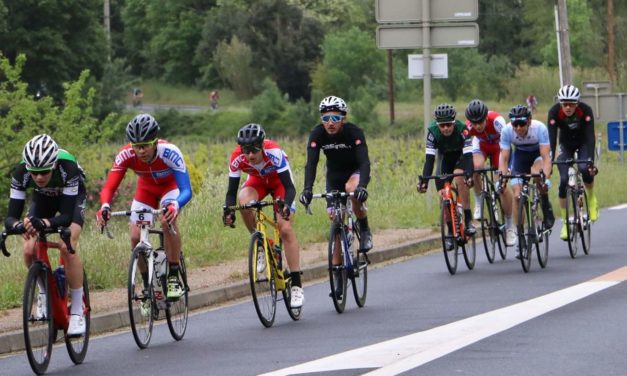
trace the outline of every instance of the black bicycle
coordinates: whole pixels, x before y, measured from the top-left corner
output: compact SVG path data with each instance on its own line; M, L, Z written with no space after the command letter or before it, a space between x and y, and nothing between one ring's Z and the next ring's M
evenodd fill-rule
M496 249L498 248L502 261L506 259L507 252L507 248L505 240L504 214L501 203L499 194L494 185L494 172L499 170L495 167L474 170L475 173L479 173L481 177L481 190L480 194L482 202L480 222L483 241L487 259L489 263L493 263L495 259Z

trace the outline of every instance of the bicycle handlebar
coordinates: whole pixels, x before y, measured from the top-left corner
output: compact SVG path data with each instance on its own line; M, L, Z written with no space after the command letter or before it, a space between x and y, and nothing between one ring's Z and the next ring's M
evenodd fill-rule
M166 209L167 208L157 209L141 208L143 209L138 209L122 211L116 211L110 213L110 217L126 216L130 216L134 213L141 214L146 214L159 215L165 213ZM113 239L113 236L106 224L102 227L109 239ZM169 222L168 226L168 230L171 235L176 235L176 232L171 224Z
M495 172L499 170L498 167L493 167L493 166L491 167L485 167L477 169L474 169L473 172L476 173L491 172Z
M535 177L544 178L545 176L546 175L542 172L538 173L528 173L508 174L510 175L504 174L500 174L501 178L506 179L513 179L520 178L518 179L528 180L532 178L537 178Z
M229 210L233 210L233 211L237 210L248 209L260 210L267 206L272 206L276 204L280 211L285 205L285 201L279 197L278 199L271 201L252 201L246 204L240 205L223 206L223 211ZM228 227L235 228L235 224L232 224Z
M565 160L559 161L553 161L552 164L557 165L561 165L566 164L570 165L574 164L585 163L590 166L594 166L594 162L590 159L576 159L570 158Z
M429 180L434 179L438 179L442 180L457 177L466 177L466 173L464 172L462 173L453 173L436 175L428 176L420 176L419 178L426 181Z
M354 192L346 192L335 190L332 191L314 194L312 195L312 199L319 198L340 199L340 198L349 197L354 197ZM314 215L310 207L310 205L306 205L306 213L310 215Z
M71 237L71 230L67 227L60 227L54 228L48 227L40 231L40 235L53 234L57 233L63 241L67 248L69 253L73 254L76 252L71 245L70 239ZM9 257L11 255L6 248L6 243L5 245L6 238L10 235L18 235L25 234L26 230L22 224L13 228L3 231L0 236L0 249L5 257Z

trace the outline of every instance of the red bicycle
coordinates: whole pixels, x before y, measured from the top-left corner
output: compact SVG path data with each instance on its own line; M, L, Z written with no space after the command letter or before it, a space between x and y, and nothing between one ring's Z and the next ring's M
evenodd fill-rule
M66 245L70 253L75 253L70 243L70 230L64 226L57 229L47 228L39 232L36 244L36 251L24 285L23 302L23 321L24 339L27 356L32 369L37 375L45 374L50 361L53 345L57 339L58 331L63 331L64 340L71 360L76 364L82 363L86 355L89 342L90 322L90 314L89 291L86 275L83 276L83 311L87 330L83 336L73 337L67 335L70 316L70 301L69 286L65 277L63 260L60 256L58 266L54 271L48 256L48 248L58 248L58 242L47 242L47 234L59 234ZM2 232L0 239L0 248L5 257L9 257L5 242L8 236L22 234L26 231L21 224L14 229ZM38 307L40 293L45 295L45 307ZM42 286L45 293L39 292Z

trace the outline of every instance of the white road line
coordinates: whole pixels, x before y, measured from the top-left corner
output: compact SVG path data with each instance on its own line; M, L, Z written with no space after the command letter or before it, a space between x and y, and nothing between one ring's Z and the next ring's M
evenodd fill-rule
M622 205L618 205L613 207L608 208L608 210L620 210L625 209L627 208L627 204L620 204Z
M626 277L622 276L615 278L598 278L536 298L425 331L337 354L298 365L267 373L261 376L292 375L296 374L353 369L377 368L367 375L396 375L419 366L476 342L525 322L546 313L620 283Z

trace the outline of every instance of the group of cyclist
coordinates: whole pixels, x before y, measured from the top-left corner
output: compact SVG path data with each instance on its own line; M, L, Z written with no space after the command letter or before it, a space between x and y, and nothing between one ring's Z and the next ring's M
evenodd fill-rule
M579 160L589 160L590 162L577 165L582 175L589 200L590 219L595 222L598 218L597 200L593 189L594 175L598 172L594 165L594 149L595 143L594 118L591 108L580 100L580 91L573 85L564 85L557 93L558 102L548 111L548 125L532 117L532 110L523 104L511 107L508 124L498 112L489 111L485 103L477 99L472 100L465 109L466 124L456 119L456 112L452 105L444 103L437 106L434 112L434 119L428 128L426 142L426 158L417 188L420 193L427 192L427 180L423 178L431 175L437 157L439 157L439 174L461 173L465 175L455 178L463 206L466 235L472 236L476 231L470 219L479 219L481 215L482 198L480 192L478 172L473 174L474 169L483 168L488 158L492 167L498 168L499 178L495 185L501 194L502 207L505 218L505 244L514 247L517 238L514 230L512 217L517 218L518 202L521 186L521 179L511 179L511 191L507 189L507 176L518 174L543 174L545 180L535 179L539 191L545 229L551 229L556 221L548 195L551 182L552 165L555 158L556 148L559 144L558 161L571 159L576 151ZM565 219L566 193L568 182L568 165L560 165L558 169L560 174L559 195L562 218ZM469 190L474 184L475 190L475 209L471 218ZM559 238L567 240L567 226L564 220ZM436 187L442 195L444 181L436 179ZM454 246L449 240L445 245L449 250ZM452 224L448 222L449 230Z
M466 123L456 120L456 111L450 103L437 106L426 136L426 158L421 176L430 176L439 155L439 173L463 172L464 176L455 179L462 199L467 236L476 232L471 220L479 218L482 204L473 170L482 168L487 160L504 175L511 173L544 173L545 181L536 181L541 191L545 227L552 228L555 219L547 193L551 185L551 169L556 147L560 146L558 160L570 159L576 151L580 159L594 159L595 132L592 111L589 106L581 102L579 90L570 84L561 88L557 95L559 101L548 112L548 126L532 117L530 109L523 105L514 106L509 113L509 122L475 98L465 109ZM114 194L129 168L138 175L137 188L130 209L161 208L163 215L159 218L164 231L168 268L167 299L178 299L184 294L178 275L181 241L176 225L178 214L192 198L190 179L182 153L176 145L159 138L160 126L150 114L138 114L126 125L126 133L129 143L119 149L100 195L100 208L96 215L97 223L103 226L110 217ZM37 233L48 227L67 226L71 232L71 246L76 249L85 218L86 189L84 172L74 156L60 147L49 135L41 134L28 141L23 150L21 163L13 170L6 228L19 228L23 233L23 253L26 266L32 263ZM293 229L296 191L288 156L275 141L268 139L261 125L250 122L237 132L237 146L230 156L228 185L222 217L224 225L234 225L236 216L229 206L260 200L269 195L283 202L283 207L277 207L279 228L291 274L291 307L298 308L304 304L298 241ZM370 160L363 130L348 120L348 106L342 98L328 95L319 105L320 123L312 129L308 139L304 184L298 200L307 207L311 202L321 149L326 156L326 190L353 192L353 207L360 229L360 252L368 252L373 246L365 202L368 198L367 186L370 180ZM72 298L68 335L82 335L85 331L82 302L83 268L79 255L69 253L64 243L59 242ZM512 218L517 207L514 203L520 190L520 182L512 178L512 192L506 189L507 179L501 177L497 185L501 193L506 229L506 244L512 246L516 241ZM593 187L595 170L583 163L579 166L588 193L591 221L598 219L597 202ZM567 167L559 167L560 176L559 195L561 208L565 207ZM36 315L46 317L45 287L41 284ZM242 210L243 221L250 232L255 230L254 215L250 210ZM130 225L131 249L139 242L139 227ZM25 217L21 218L26 201L26 191L33 188L31 204ZM469 190L475 184L475 213L470 210ZM427 181L420 177L417 189L426 193ZM149 279L144 265L139 267L146 284ZM239 188L242 171L248 176ZM444 181L437 180L436 187L441 191ZM328 200L327 209L330 220L332 203ZM265 268L265 260L258 260L258 268ZM566 226L561 231L561 238L566 239ZM166 231L172 225L175 231Z

